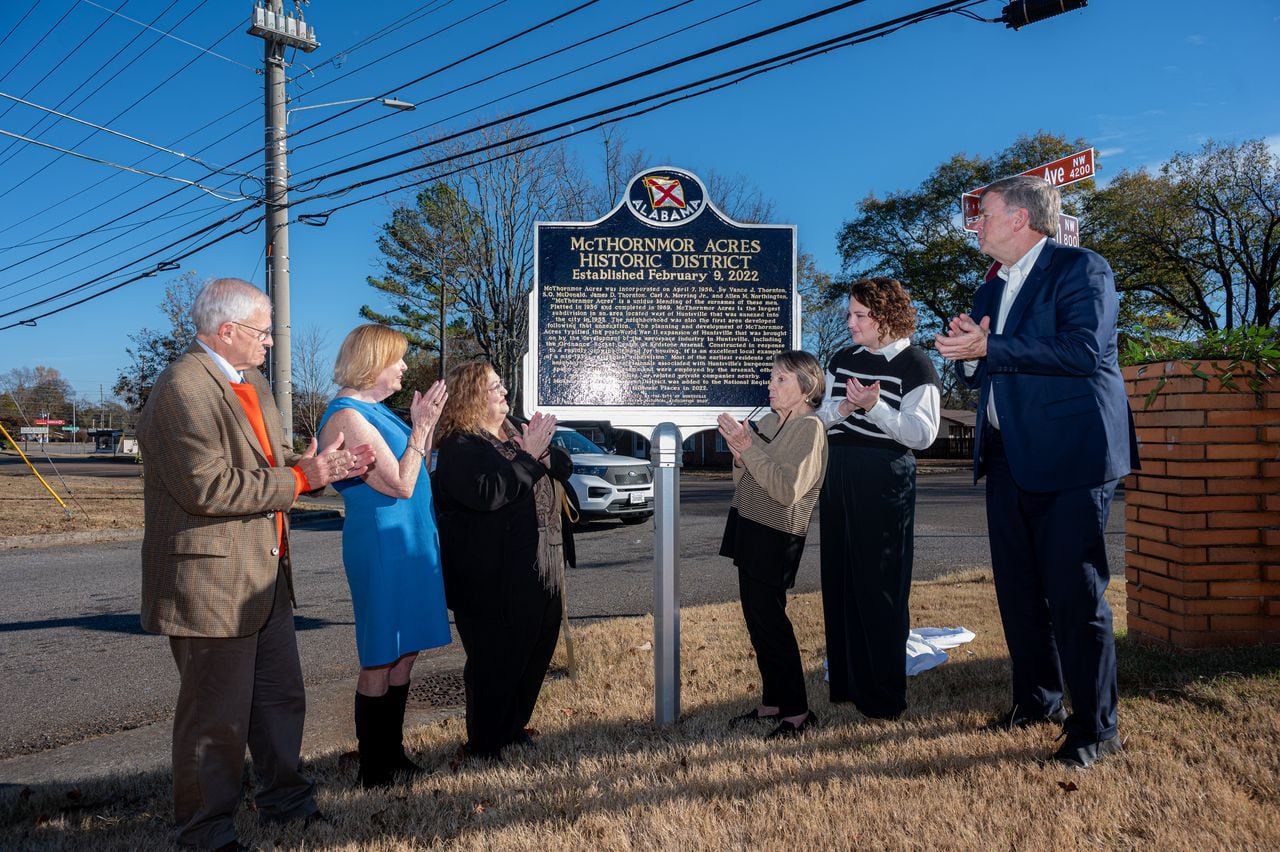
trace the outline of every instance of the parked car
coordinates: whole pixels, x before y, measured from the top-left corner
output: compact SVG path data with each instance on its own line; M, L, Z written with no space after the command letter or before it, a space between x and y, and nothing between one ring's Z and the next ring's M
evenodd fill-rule
M617 518L627 524L640 523L652 517L654 510L653 473L651 463L645 460L607 453L594 443L576 431L559 426L551 442L569 453L573 463L573 473L570 480L582 519L603 518Z

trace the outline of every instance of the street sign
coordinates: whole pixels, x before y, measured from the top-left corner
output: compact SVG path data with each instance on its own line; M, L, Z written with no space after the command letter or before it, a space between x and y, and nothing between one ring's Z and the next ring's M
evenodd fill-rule
M1077 217L1066 214L1060 214L1059 219L1059 228L1058 233L1055 239L1059 244L1070 246L1079 247L1079 221Z
M79 427L73 426L62 426L62 431L67 432L77 432Z
M1060 187L1095 176L1095 149L1091 147L1070 155L1022 172L1020 176L1033 176L1040 177L1055 186ZM964 230L976 232L976 224L980 211L979 207L980 197L987 187L983 186L963 193L961 199ZM1075 236L1078 244L1078 228Z
M44 419L38 418L33 420L34 423L38 425L52 425L61 426L67 422L62 419Z
M49 435L49 430L47 426L25 426L20 428L20 434L25 435Z

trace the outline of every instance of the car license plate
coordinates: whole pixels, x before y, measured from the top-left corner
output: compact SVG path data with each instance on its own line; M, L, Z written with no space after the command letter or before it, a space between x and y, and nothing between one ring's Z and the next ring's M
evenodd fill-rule
M641 492L634 492L629 495L629 502L632 504L645 504L645 495Z

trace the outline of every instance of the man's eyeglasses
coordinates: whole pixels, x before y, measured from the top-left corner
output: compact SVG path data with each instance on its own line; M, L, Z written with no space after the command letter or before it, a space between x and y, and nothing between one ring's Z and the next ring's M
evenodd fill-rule
M255 333L257 342L265 342L268 338L272 338L274 329L271 326L266 329L261 329L236 321L230 321L234 324Z

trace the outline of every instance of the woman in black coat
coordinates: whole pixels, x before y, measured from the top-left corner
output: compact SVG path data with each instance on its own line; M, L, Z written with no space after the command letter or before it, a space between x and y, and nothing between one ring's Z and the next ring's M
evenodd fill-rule
M526 730L559 636L568 524L561 523L561 489L573 471L569 455L549 444L557 426L554 417L536 413L519 431L508 422L507 391L489 364L470 361L451 370L445 382L451 391L437 427L438 456L433 481L446 598L467 656L464 672L468 754L492 758L509 744L532 744Z

